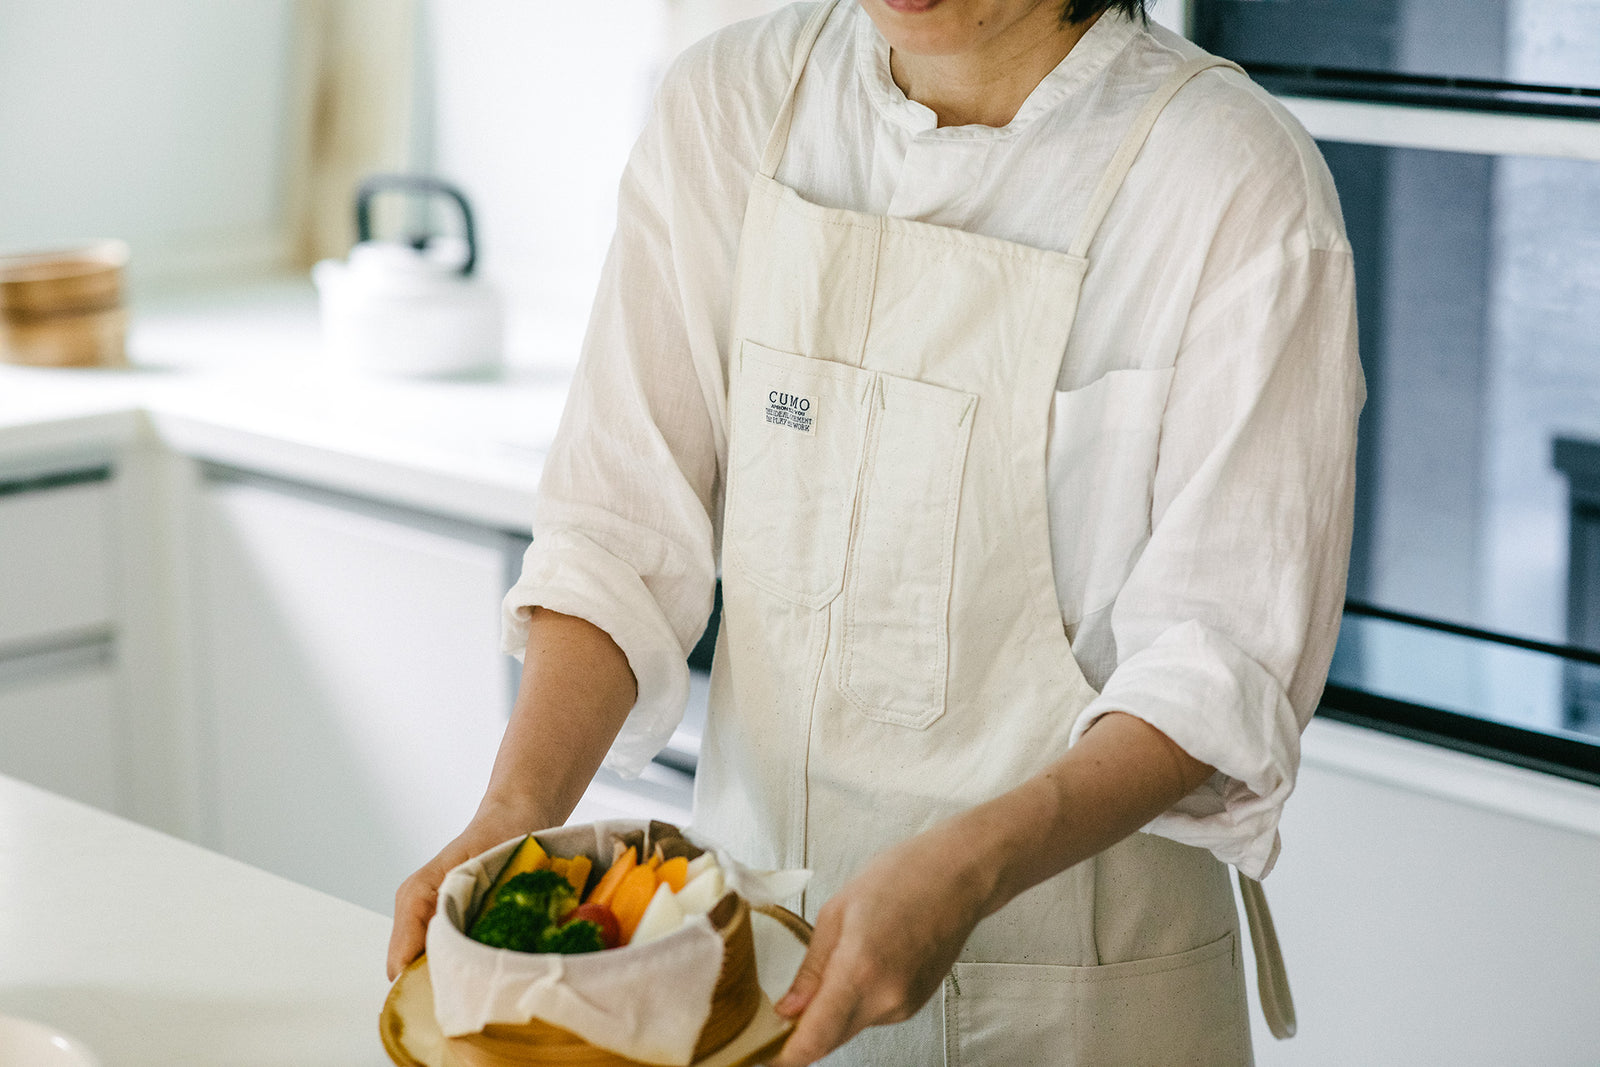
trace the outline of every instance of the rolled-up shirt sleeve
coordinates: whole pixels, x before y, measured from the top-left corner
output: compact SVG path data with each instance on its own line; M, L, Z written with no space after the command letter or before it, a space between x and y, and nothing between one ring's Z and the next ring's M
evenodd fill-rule
M1144 830L1210 851L1248 876L1262 878L1277 860L1279 815L1298 773L1300 735L1319 701L1335 645L1344 597L1353 522L1356 425L1366 392L1357 356L1353 272L1348 246L1319 248L1304 240L1270 248L1214 286L1195 305L1180 345L1164 415L1152 488L1150 536L1110 612L1118 664L1073 727L1072 743L1101 715L1116 711L1143 718L1217 773Z
M681 207L717 193L715 174L678 174L671 163L675 140L693 125L679 121L694 101L682 63L664 83L650 120L635 147L620 185L617 229L607 257L562 421L543 469L523 571L503 602L503 647L520 658L527 640L531 610L536 606L583 618L610 635L625 655L637 683L637 700L605 763L626 776L640 772L680 722L688 691L687 657L711 613L715 577L714 522L720 428L718 340L705 324L722 311L714 298L703 298L694 287L717 288L728 236L714 232L680 232L696 223ZM685 180L699 183L695 197L672 186Z

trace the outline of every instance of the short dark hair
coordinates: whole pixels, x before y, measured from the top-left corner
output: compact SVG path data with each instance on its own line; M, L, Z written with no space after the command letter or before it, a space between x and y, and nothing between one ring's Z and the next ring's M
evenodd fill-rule
M1131 20L1136 19L1148 24L1145 0L1064 0L1060 18L1062 24L1077 23L1084 21L1104 10L1117 10Z

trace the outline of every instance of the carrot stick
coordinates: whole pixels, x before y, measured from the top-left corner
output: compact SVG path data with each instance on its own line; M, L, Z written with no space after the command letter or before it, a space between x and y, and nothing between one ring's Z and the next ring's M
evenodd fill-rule
M633 848L627 848L619 856L601 878L589 898L589 902L610 906L614 895L622 881L637 865L637 853Z

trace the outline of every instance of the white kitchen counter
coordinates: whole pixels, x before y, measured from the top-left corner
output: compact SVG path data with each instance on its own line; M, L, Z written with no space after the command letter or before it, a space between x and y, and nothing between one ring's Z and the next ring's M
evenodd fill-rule
M0 650L0 739L11 725L27 743L0 749L0 768L366 905L383 910L400 880L462 826L475 807L506 721L516 664L498 653L499 604L528 533L543 458L557 428L570 374L559 353L477 377L413 380L358 376L331 365L320 348L315 298L307 281L290 280L136 302L126 370L71 370L0 366L0 484L13 483L11 522L34 550L36 581L9 587L19 638ZM634 782L603 773L585 796L578 819L634 815L688 821L691 778L663 765ZM75 589L84 603L71 626L50 626L24 602L62 599ZM698 714L672 740L681 764L698 750ZM98 483L60 494L29 492L59 475ZM75 568L39 545L82 542ZM62 740L73 728L94 737L98 749ZM423 799L414 782L432 776L437 784Z
M377 1020L387 989L383 966L390 923L385 917L151 830L0 776L0 1013L29 1017L58 1027L91 1045L108 1067L228 1067L232 1065L381 1065L389 1062L378 1041Z
M34 454L53 455L117 447L150 436L185 455L510 530L522 530L529 523L534 488L565 399L569 370L514 367L493 375L451 380L405 380L353 375L329 364L319 348L314 301L308 282L288 281L155 301L134 309L127 370L34 369L0 365L0 462Z

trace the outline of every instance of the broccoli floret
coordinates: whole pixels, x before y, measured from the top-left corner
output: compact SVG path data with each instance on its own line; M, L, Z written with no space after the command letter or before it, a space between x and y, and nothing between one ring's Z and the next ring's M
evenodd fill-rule
M492 907L511 905L544 914L547 923L556 923L579 905L577 894L565 877L547 868L519 874L508 880L495 897Z
M525 952L556 951L541 947L541 936L578 905L578 896L567 879L547 868L515 875L502 886L469 931L469 936L483 944Z
M472 926L469 936L480 943L493 947L525 952L539 952L540 936L550 925L543 915L526 908L498 905L487 910Z
M572 954L600 951L604 946L599 925L589 920L574 920L563 925L546 927L539 939L539 951Z

